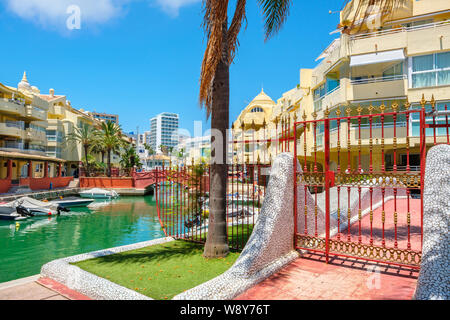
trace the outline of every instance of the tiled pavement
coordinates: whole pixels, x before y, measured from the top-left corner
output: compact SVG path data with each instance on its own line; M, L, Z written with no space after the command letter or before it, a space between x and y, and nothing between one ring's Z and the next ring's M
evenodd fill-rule
M329 264L324 263L324 256L317 254L306 254L275 274L236 298L238 300L387 300L407 300L412 298L415 288L418 275L418 271L392 266L388 266L354 259L340 258L331 259ZM0 285L0 300L90 300L89 298L74 291L52 280L36 276ZM377 273L369 272L375 267L379 272Z
M317 254L306 254L275 274L236 298L236 300L408 300L412 298L416 286L418 271L399 267L383 265L354 259L340 258L330 259L330 263L326 265L324 256ZM380 271L375 273L369 271L374 269Z
M7 283L0 284L0 300L90 300L89 298L74 291L48 278L41 278L37 276L12 281Z

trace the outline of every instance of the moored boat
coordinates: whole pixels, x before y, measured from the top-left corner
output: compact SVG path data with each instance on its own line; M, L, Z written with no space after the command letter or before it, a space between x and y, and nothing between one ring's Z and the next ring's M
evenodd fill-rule
M66 197L68 198L63 198L50 201L52 203L54 203L64 208L77 207L82 207L87 206L96 200L87 198L70 197Z
M85 191L80 191L79 194L82 198L101 199L111 199L116 198L119 196L116 191L97 188L92 188L94 189L83 190Z

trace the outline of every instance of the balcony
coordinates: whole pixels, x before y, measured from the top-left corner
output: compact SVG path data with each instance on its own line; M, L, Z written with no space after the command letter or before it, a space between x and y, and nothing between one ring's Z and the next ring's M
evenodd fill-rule
M0 136L5 136L23 139L25 135L25 132L23 128L23 123L17 122L8 122L4 123L0 123Z
M25 139L31 141L38 141L43 142L45 143L47 141L46 132L41 130L39 130L32 128L28 128L25 130L26 136L25 134Z
M346 89L348 85L349 81L348 79L340 79L340 85L335 88L329 92L328 92L321 98L314 101L314 109L318 114L319 118L323 117L323 112L327 107L330 109L335 106L345 103L347 98L347 91Z
M351 51L351 55L356 55L378 51L379 52L405 48L408 48L408 55L419 54L425 52L439 51L442 50L441 36L450 34L450 21L442 21L418 26L397 28L375 32L355 35L349 37L349 47Z
M55 116L56 116L60 119L64 119L66 116L66 111L65 107L57 105L55 105L50 108L48 112Z
M24 104L16 100L8 99L4 98L0 98L0 112L8 113L9 114L22 116L25 113Z
M29 105L28 105L24 108L26 108L26 116L32 120L45 121L47 118L47 112L36 107Z
M401 97L406 96L408 86L407 79L407 75L397 75L395 76L390 76L357 80L352 80L348 92L348 100L352 101L376 99L382 98L395 97Z

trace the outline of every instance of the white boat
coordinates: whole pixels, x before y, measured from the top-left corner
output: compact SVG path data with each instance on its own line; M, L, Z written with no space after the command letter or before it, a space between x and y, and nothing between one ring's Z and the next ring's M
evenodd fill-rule
M3 214L2 219L7 219L9 215L9 220L20 220L20 217L47 216L55 215L59 215L63 211L68 211L68 209L62 207L58 204L49 202L45 202L41 201L28 197L23 197L18 199L11 202L0 205L0 214ZM16 217L14 219L11 217Z
M94 189L90 189L79 192L79 194L82 198L101 199L111 199L116 198L119 196L116 191L97 188L92 188Z
M83 198L73 197L66 197L68 198L63 198L55 200L50 201L50 202L57 204L61 207L65 208L76 207L82 207L87 206L93 202L94 202L94 199Z
M3 204L1 204L0 207L0 220L11 220L13 221L24 220L28 218L25 216L23 216L16 211L16 208L12 207L6 206Z

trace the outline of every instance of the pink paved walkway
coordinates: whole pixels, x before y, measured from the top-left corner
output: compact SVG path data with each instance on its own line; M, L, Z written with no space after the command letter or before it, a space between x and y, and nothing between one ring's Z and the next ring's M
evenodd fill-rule
M384 238L386 242L386 247L395 248L395 240L397 237L397 245L399 249L408 249L408 243L413 251L421 251L421 204L420 199L409 199L410 224L408 233L407 215L408 211L408 199L396 199L398 201L390 200L385 203L385 211ZM382 246L383 225L382 220L382 208L381 206L373 211L373 222L371 227L369 214L365 215L361 220L361 242L369 245L372 233L373 245ZM358 242L359 232L359 221L351 225L350 231L351 241ZM347 241L348 233L348 229L343 229L340 235L341 240ZM397 212L397 230L395 229L394 220L394 212Z
M324 255L307 253L280 271L239 296L235 300L408 300L412 298L416 285L418 272L409 269L344 258L334 258L326 265ZM367 271L374 267L379 268L379 273L371 273Z
M0 300L91 300L91 299L55 281L48 278L42 278L42 277L34 281L30 281L22 283L9 287L0 290Z
M298 259L274 275L249 290L237 298L244 300L276 300L289 299L312 300L327 300L331 299L344 300L378 300L395 299L400 300L411 299L414 293L418 275L418 271L405 268L375 263L357 259L334 257L327 266L324 255L308 253L302 258ZM409 232L407 223L408 199L397 199L397 201L391 200L385 203L386 217L384 227L384 235L387 247L395 248L395 239L397 235L397 247L405 250L410 243L412 250L420 251L421 245L421 228L420 199L409 199L409 211L411 215L411 222ZM371 229L369 215L364 216L361 221L361 243L370 244L371 234L375 245L381 246L383 229L382 220L382 208L380 207L373 211L373 221ZM350 231L351 241L357 243L359 236L359 221L351 225ZM395 228L393 214L395 208L398 215L397 234ZM380 269L379 277L367 271L375 267ZM341 240L347 241L348 232L344 229L340 235Z

